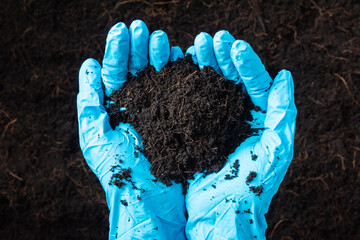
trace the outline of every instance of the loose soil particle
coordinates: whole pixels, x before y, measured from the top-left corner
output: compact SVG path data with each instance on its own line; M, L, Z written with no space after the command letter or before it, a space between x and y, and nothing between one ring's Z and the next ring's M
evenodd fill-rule
M250 183L257 175L257 173L253 171L251 171L247 177L246 179L246 183Z
M113 166L110 171L115 172L117 173L113 174L109 183L109 185L115 185L120 188L125 184L122 180L129 180L131 176L130 177L131 170L130 168L126 169L125 169L118 165L114 166Z
M247 94L243 92L241 84L236 85L232 82L225 79L208 66L201 71L192 62L191 57L167 64L159 73L151 66L139 73L137 77L130 77L122 89L113 92L111 99L115 104L110 105L108 111L113 129L117 126L119 122L128 122L132 124L142 137L143 143L143 152L151 164L151 173L166 185L171 185L171 180L184 184L184 192L186 192L187 180L193 178L193 173L202 172L206 174L219 171L227 160L227 156L234 151L239 144L251 135L253 131L247 122L252 120L250 109L254 108ZM227 179L237 177L239 169L239 162L237 159L232 167L231 175ZM125 107L127 111L119 111L120 107ZM137 150L134 156L138 156Z
M120 200L121 204L125 205L123 206L128 206L128 202L125 200Z
M253 193L256 193L256 196L260 196L260 195L263 191L263 186L261 185L259 186L251 186L250 189Z
M235 178L238 177L239 168L240 164L239 166L239 160L235 160L235 161L231 168L232 168L231 173L233 174L226 174L224 178L226 180L230 180Z
M255 161L257 160L258 156L257 155L252 152L254 151L250 151L251 157L252 160Z

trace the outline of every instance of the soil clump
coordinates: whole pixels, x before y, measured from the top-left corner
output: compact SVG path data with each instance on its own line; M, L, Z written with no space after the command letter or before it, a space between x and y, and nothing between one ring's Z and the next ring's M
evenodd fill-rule
M227 160L227 156L233 152L237 146L254 132L249 123L252 118L250 112L254 107L248 95L243 90L242 84L235 84L216 73L212 68L207 67L202 70L192 63L191 56L184 59L180 59L175 62L170 62L159 73L151 66L139 73L137 77L129 77L123 88L113 92L111 99L116 104L111 104L108 110L112 127L115 128L119 122L127 122L132 124L142 137L143 143L143 152L151 164L151 171L157 179L169 186L172 180L183 185L185 194L187 187L187 180L192 178L196 172L202 172L206 174L219 171ZM126 111L120 111L121 107L126 107ZM237 173L234 169L234 177Z

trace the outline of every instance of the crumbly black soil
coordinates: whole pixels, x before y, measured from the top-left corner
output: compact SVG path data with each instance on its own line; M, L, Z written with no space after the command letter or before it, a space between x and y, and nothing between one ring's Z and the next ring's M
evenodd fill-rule
M253 132L248 122L252 120L250 109L254 108L248 95L243 92L243 86L226 80L223 76L218 74L210 67L206 67L201 71L192 61L190 56L185 59L180 59L173 63L169 62L160 72L156 72L154 68L150 66L136 77L130 77L124 87L118 91L114 91L110 99L115 102L108 110L111 124L115 128L119 122L128 122L132 124L142 137L143 143L143 152L151 164L151 173L166 185L171 185L171 180L185 184L184 192L186 192L187 180L193 178L194 173L201 172L207 174L219 171L227 160L227 156L234 151L237 146ZM239 161L237 160L234 166L232 178L237 176L239 168ZM120 107L125 107L127 111L120 111Z

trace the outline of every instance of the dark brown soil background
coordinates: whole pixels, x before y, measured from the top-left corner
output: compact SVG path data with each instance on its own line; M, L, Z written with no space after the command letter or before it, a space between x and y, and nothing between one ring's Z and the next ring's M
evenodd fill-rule
M76 115L77 74L82 61L91 56L102 61L106 35L111 26L120 20L129 25L132 20L140 18L146 22L150 31L161 29L168 33L171 44L181 46L184 51L200 31L206 31L213 35L217 30L226 29L236 37L249 41L273 77L282 67L292 71L295 83L296 104L298 111L294 159L278 193L273 200L267 217L269 226L267 233L268 239L360 239L360 205L360 66L360 6L358 1L345 0L335 1L266 1L262 0L237 1L233 0L223 1L109 1L105 4L101 1L7 0L1 2L0 15L0 181L0 239L107 239L108 229L108 212L103 191L96 178L86 165L79 148Z

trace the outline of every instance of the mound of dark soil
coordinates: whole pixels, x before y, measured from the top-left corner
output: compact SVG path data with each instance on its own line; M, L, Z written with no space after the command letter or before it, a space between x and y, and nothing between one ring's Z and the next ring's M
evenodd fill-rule
M130 122L143 138L143 150L145 155L151 163L151 172L166 185L171 185L171 180L185 184L185 192L188 180L197 172L203 172L210 173L219 171L227 160L227 156L234 151L236 147L250 135L252 131L248 122L251 118L250 110L253 106L249 97L242 89L242 84L235 85L209 67L205 68L201 71L197 66L193 64L191 58L178 60L165 66L160 72L156 72L154 68L150 66L136 77L130 77L122 89L113 92L111 99L115 102L108 110L113 128L120 122ZM127 111L118 111L122 107L126 107Z

